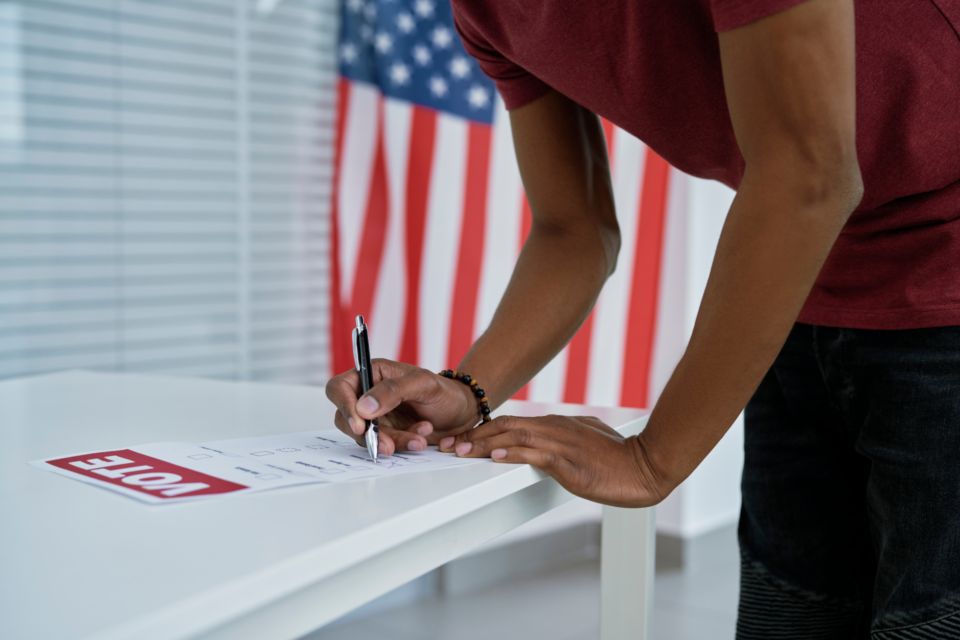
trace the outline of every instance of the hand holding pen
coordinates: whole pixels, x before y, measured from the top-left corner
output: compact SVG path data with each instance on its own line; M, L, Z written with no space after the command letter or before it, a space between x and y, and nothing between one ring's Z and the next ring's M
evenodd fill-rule
M362 393L366 394L374 385L372 371L372 365L370 355L368 330L362 315L357 315L356 320L356 327L352 333L352 338L355 366L360 378ZM368 451L375 464L377 462L379 447L379 431L378 422L375 418L371 420L365 420L365 440Z
M434 372L409 364L383 359L371 360L373 388L365 393L358 369L353 368L329 379L325 393L338 410L335 416L335 426L344 433L351 436L360 446L366 446L366 420L378 419L379 455L391 455L395 452L425 450L427 446L437 444L440 439L459 433L474 426L479 420L477 401L467 386L457 381L445 379Z

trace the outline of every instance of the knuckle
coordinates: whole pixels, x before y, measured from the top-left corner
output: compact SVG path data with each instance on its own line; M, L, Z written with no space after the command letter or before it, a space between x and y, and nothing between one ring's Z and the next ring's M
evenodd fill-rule
M384 378L380 383L380 385L385 391L394 396L399 395L400 391L398 383L392 378Z
M526 446L533 444L534 436L533 432L525 428L521 428L514 431L515 437L516 442L521 445Z
M340 376L335 376L329 380L325 386L326 397L332 401L335 401L338 389L340 385Z
M556 453L549 451L544 454L543 461L545 468L551 469L555 469L557 465L558 459Z
M425 369L418 367L405 374L411 377L423 380L433 379L437 379L440 377Z
M408 374L412 380L419 386L423 388L427 393L434 396L442 393L444 387L442 382L443 378L425 369L418 369Z

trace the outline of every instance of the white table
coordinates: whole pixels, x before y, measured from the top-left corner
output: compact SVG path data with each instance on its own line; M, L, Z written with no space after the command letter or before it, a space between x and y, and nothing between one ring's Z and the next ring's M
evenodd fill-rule
M20 640L81 638L112 639L292 639L303 635L569 500L571 495L530 466L484 464L336 485L312 485L209 501L153 506L28 466L28 460L161 441L194 442L331 428L333 411L321 389L151 376L69 372L0 382L0 637ZM645 637L652 593L653 510L604 509L601 632L604 640ZM512 402L501 411L523 416L556 413L597 415L624 433L638 433L645 420L642 411Z

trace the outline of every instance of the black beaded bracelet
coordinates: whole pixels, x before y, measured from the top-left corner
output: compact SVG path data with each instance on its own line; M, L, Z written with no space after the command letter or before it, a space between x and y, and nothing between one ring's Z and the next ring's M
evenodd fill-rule
M444 377L457 380L469 386L477 399L483 423L487 422L491 420L490 415L491 411L488 404L488 399L484 390L479 387L479 383L470 376L461 372L448 370L443 370L438 374Z

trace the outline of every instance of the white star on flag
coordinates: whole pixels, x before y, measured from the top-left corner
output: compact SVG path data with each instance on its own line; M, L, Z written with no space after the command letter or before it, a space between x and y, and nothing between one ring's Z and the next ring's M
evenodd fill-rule
M357 47L353 43L344 43L341 49L341 59L347 64L352 64L357 59L358 55Z
M405 34L411 33L415 27L415 22L412 16L409 13L403 12L398 15L396 22L398 29Z
M456 79L463 79L470 75L470 65L468 60L461 56L456 56L451 61L449 65L450 72Z
M381 32L376 35L375 45L374 45L378 52L385 54L392 48L393 42L389 34Z
M473 85L467 94L467 99L471 106L475 108L481 108L487 105L489 98L487 90L483 87L479 85Z
M368 22L372 22L376 19L377 11L376 5L372 1L365 6L364 10L364 14Z
M368 25L364 24L359 28L360 35L362 40L368 42L372 40L373 36L373 29Z
M452 35L449 29L439 25L433 32L431 36L432 41L435 46L440 49L444 49L448 47L452 44Z
M414 10L417 15L423 18L429 18L433 16L434 12L434 4L429 0L416 0L414 3Z
M364 6L363 0L347 0L347 3L346 3L348 10L354 13L358 13L362 11Z
M438 97L442 97L446 95L448 91L448 86L446 81L442 77L434 75L429 79L429 86L431 93Z
M411 75L409 67L402 63L399 62L392 65L390 69L390 78L393 83L397 85L405 85L409 82Z
M416 63L422 66L426 66L430 64L432 57L428 48L421 44L415 46L411 52Z

